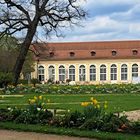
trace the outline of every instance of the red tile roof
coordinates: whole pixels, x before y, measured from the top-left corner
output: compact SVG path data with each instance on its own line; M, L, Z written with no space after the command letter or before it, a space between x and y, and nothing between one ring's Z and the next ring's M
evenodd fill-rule
M123 59L128 58L126 59L140 58L140 41L106 41L102 42L78 42L60 43L37 43L33 44L33 47L36 52L36 53L40 54L38 56L40 60L72 60L91 59ZM137 50L137 54L135 55L133 54L133 50ZM93 56L92 57L91 53L93 50L96 54ZM112 55L112 51L116 51L116 55ZM74 52L74 54L72 57L69 53Z

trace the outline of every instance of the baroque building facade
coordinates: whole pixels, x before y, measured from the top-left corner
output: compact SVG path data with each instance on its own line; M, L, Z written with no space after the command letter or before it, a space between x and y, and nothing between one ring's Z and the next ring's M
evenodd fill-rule
M66 81L67 78L78 83L88 83L92 84L109 83L125 83L138 82L140 75L140 41L105 41L103 42L82 42L60 43L37 43L32 45L32 49L34 50L36 55L34 59L35 59L35 70L32 74L32 78L37 78L43 82L47 82L48 79L52 79L54 81Z

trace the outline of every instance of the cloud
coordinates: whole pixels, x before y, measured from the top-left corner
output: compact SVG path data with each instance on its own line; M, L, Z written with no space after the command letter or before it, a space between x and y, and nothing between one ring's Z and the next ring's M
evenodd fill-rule
M126 12L115 13L111 15L111 18L117 20L123 21L136 22L140 22L140 9L139 11L140 7L140 3L136 5L131 9Z
M69 41L69 42L74 41L89 41L110 40L124 40L133 39L131 40L139 39L140 37L140 0L90 0L85 0L88 2L85 4L82 3L85 9L88 9L89 13L89 17L85 20L87 21L82 22L83 27L75 27L71 29L63 29L62 31L66 37L62 38L58 38L54 36L53 35L51 40L50 38L51 43L52 41L56 42Z

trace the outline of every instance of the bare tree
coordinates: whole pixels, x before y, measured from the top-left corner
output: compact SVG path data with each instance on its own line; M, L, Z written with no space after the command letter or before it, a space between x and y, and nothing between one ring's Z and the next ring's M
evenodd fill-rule
M24 41L22 42L20 52L13 70L14 76L14 81L15 85L16 85L26 57L28 50L37 30L41 27L46 33L47 37L50 33L55 32L57 36L58 30L62 27L67 27L74 24L78 24L80 20L84 18L86 14L84 10L80 7L79 0L0 0L0 37L4 36L6 34L12 35L19 32L20 33L21 31L24 32Z

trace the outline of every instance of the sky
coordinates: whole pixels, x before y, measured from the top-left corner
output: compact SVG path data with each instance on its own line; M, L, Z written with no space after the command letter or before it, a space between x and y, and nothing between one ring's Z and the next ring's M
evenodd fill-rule
M92 41L101 41L122 40L139 40L140 38L140 0L85 0L87 2L82 2L82 6L88 13L87 19L80 22L82 26L78 26L73 28L68 28L64 30L62 30L64 37L57 38L57 37L52 35L48 40L50 42L78 42L87 41L85 42ZM45 39L42 36L41 39ZM83 1L85 1L84 0L80 0Z

